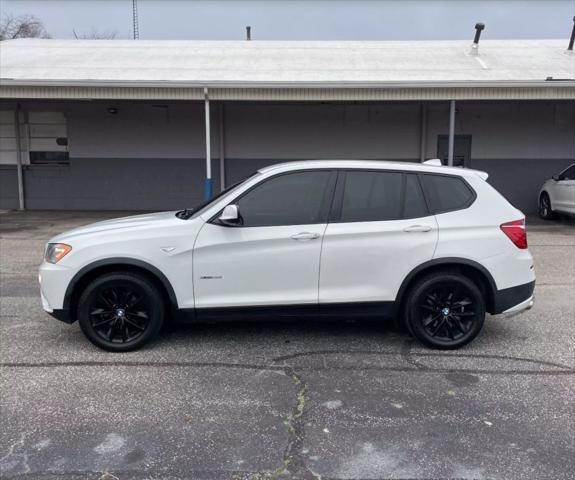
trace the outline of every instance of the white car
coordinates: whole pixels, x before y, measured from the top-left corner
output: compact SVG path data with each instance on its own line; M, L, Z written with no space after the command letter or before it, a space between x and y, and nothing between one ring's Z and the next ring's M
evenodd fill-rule
M556 213L575 215L575 163L544 183L539 194L539 214L541 218L548 220L553 218Z
M50 240L40 272L41 293L44 310L69 324L77 320L88 339L101 348L118 352L136 349L155 337L166 319L195 320L235 317L313 316L400 318L404 326L425 345L437 348L457 348L471 341L481 330L486 314L517 313L532 306L535 277L532 257L527 249L524 216L486 182L486 172L424 164L365 161L308 161L269 166L195 209L135 216L96 223L61 234Z

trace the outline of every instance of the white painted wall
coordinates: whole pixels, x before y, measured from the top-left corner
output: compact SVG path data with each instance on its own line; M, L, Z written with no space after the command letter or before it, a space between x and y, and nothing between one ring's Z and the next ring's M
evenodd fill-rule
M15 116L14 109L2 109L0 112L0 165L16 165L17 163L16 134L15 121ZM21 141L22 148L25 148L25 142Z
M30 164L29 152L35 152L42 151L51 152L66 151L68 146L58 145L56 141L58 137L67 137L67 129L65 116L63 111L54 111L54 106L46 105L47 110L20 111L20 140L23 166ZM15 117L15 105L10 109L0 109L0 165L17 165Z

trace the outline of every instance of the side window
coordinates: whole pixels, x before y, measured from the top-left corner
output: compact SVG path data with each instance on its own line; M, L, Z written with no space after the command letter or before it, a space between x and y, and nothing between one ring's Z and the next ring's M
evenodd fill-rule
M406 174L403 218L407 219L427 216L428 212L424 197L416 174Z
M326 221L327 214L324 202L331 174L331 171L308 171L282 175L263 182L240 198L237 202L244 227L254 227L308 224L322 223Z
M341 211L340 222L358 222L379 221L399 219L402 213L401 195L402 191L402 173L392 172L360 171L348 171L346 174Z
M429 174L423 174L423 179L425 194L430 204L431 209L433 213L439 213L467 208L471 204L474 199L474 193L471 189L461 178L457 177Z

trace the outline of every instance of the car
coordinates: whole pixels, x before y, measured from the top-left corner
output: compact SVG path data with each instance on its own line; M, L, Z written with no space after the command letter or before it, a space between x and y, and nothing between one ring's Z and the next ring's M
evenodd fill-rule
M533 260L528 250L524 215L488 184L486 172L437 165L437 161L419 164L402 162L324 160L287 163L266 167L196 208L178 211L146 214L95 223L58 235L48 242L40 272L41 297L44 310L69 324L77 320L86 337L97 346L110 351L129 351L141 347L157 335L165 321L196 321L232 318L318 317L394 319L426 346L449 350L465 345L480 333L486 314L515 314L532 307L535 278Z
M546 220L552 220L558 213L570 215L575 215L575 164L572 164L560 173L553 176L543 184L539 194L539 213L540 217Z

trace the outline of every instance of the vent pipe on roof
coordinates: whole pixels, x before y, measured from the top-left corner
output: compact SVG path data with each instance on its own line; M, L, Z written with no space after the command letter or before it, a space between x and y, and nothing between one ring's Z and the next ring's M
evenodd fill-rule
M251 40L251 26L246 26L246 40L249 41Z
M478 50L478 46L481 34L481 33L485 28L485 24L481 23L476 23L475 27L476 33L475 31L475 35L471 49L471 54L474 55L479 55Z
M575 15L573 18L573 22L574 22L573 26L569 43L568 47L568 51L573 51L573 49L575 41Z

